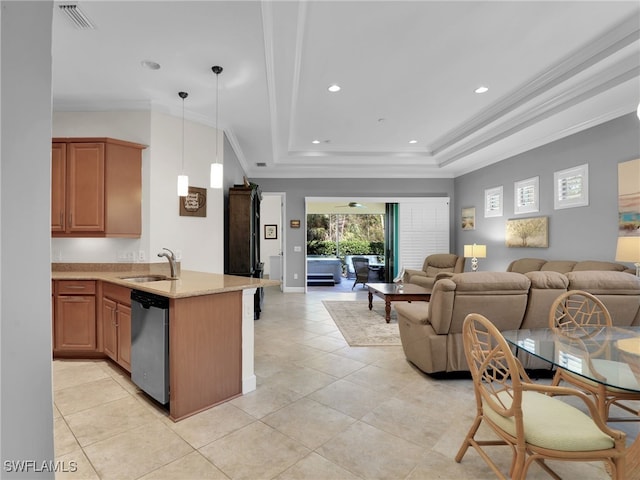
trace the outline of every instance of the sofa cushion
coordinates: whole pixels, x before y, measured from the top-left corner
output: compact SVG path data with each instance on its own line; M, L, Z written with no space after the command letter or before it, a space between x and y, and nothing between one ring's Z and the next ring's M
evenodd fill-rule
M549 261L544 264L540 269L542 271L550 271L562 273L566 273L572 271L578 262L574 261L568 261L552 260L554 261Z
M621 272L628 268L621 264L609 262L597 261L590 260L584 261L577 262L572 271L616 271Z
M507 271L510 272L522 273L523 274L532 271L539 271L546 262L547 261L543 259L531 258L523 258L521 259L515 260L508 266Z
M423 267L423 270L426 271L429 266L435 267L440 269L445 268L451 268L453 272L453 270L459 257L455 254L433 254L426 257Z
M534 271L532 272L528 272L524 275L531 281L531 288L546 289L561 289L566 290L569 285L569 281L566 275L563 274L556 271Z
M402 317L412 324L424 325L428 324L429 308L429 302L396 302L392 304L398 315Z
M640 294L640 279L634 275L631 275L623 272L609 271L575 271L566 273L569 284L569 290L583 290L596 295L602 294L613 295L636 295Z
M487 295L511 293L518 294L527 293L531 282L525 275L513 272L466 272L466 273L454 274L451 278L456 285L456 294L463 293L469 295L477 294L480 295Z
M428 266L426 271L426 275L429 277L435 277L438 273L445 272L453 272L455 268L451 267L441 268L432 266Z

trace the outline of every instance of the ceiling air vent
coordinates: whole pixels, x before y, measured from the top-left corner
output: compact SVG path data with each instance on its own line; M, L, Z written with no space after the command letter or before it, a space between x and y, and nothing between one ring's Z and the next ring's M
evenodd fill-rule
M257 162L256 165L258 167L265 167L268 165L264 162Z
M81 9L75 4L60 4L59 7L62 11L77 29L95 29L96 27Z

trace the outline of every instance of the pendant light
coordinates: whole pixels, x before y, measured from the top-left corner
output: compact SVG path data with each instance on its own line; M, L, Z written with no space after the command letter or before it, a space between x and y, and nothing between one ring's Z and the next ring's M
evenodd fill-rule
M188 176L184 172L184 126L185 122L184 105L184 101L188 94L187 92L179 92L178 94L182 101L182 162L181 173L178 177L177 188L178 196L183 197L188 195L188 184L189 186Z
M211 164L210 179L210 184L211 188L220 189L223 187L223 165L219 163L218 118L219 107L218 94L219 90L218 86L219 82L219 75L223 70L223 68L219 66L213 66L212 69L216 76L216 107L215 130L216 139L215 154L215 161Z

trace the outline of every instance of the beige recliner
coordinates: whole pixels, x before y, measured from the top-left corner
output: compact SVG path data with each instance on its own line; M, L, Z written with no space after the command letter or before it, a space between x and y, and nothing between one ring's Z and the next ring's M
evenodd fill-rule
M454 254L433 254L426 257L423 266L421 270L406 269L403 279L404 283L412 283L430 289L433 287L437 275L441 273L462 273L464 270L465 258Z
M509 272L467 272L453 275L449 278L439 279L434 285L430 302L399 302L394 304L398 317L399 333L406 358L425 373L442 372L468 371L462 340L462 327L465 317L470 313L479 313L490 318L499 330L519 329L524 316L531 282L525 275Z

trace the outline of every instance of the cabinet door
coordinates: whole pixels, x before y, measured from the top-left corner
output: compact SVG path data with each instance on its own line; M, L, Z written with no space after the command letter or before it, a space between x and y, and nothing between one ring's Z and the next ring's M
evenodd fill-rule
M66 228L65 218L66 214L66 144L58 143L53 143L52 147L51 166L51 232L64 232Z
M103 143L70 143L67 147L67 157L68 179L67 190L68 212L68 227L67 232L71 233L78 232L104 232L105 204L104 176L105 154L105 147Z
M112 300L107 298L103 298L102 305L103 333L103 348L105 353L113 360L117 361L117 304Z
M55 346L57 350L82 351L96 351L96 325L95 296L57 296L56 301L55 324Z
M131 307L122 304L118 304L117 318L118 332L117 331L118 341L118 363L129 372L131 372Z

